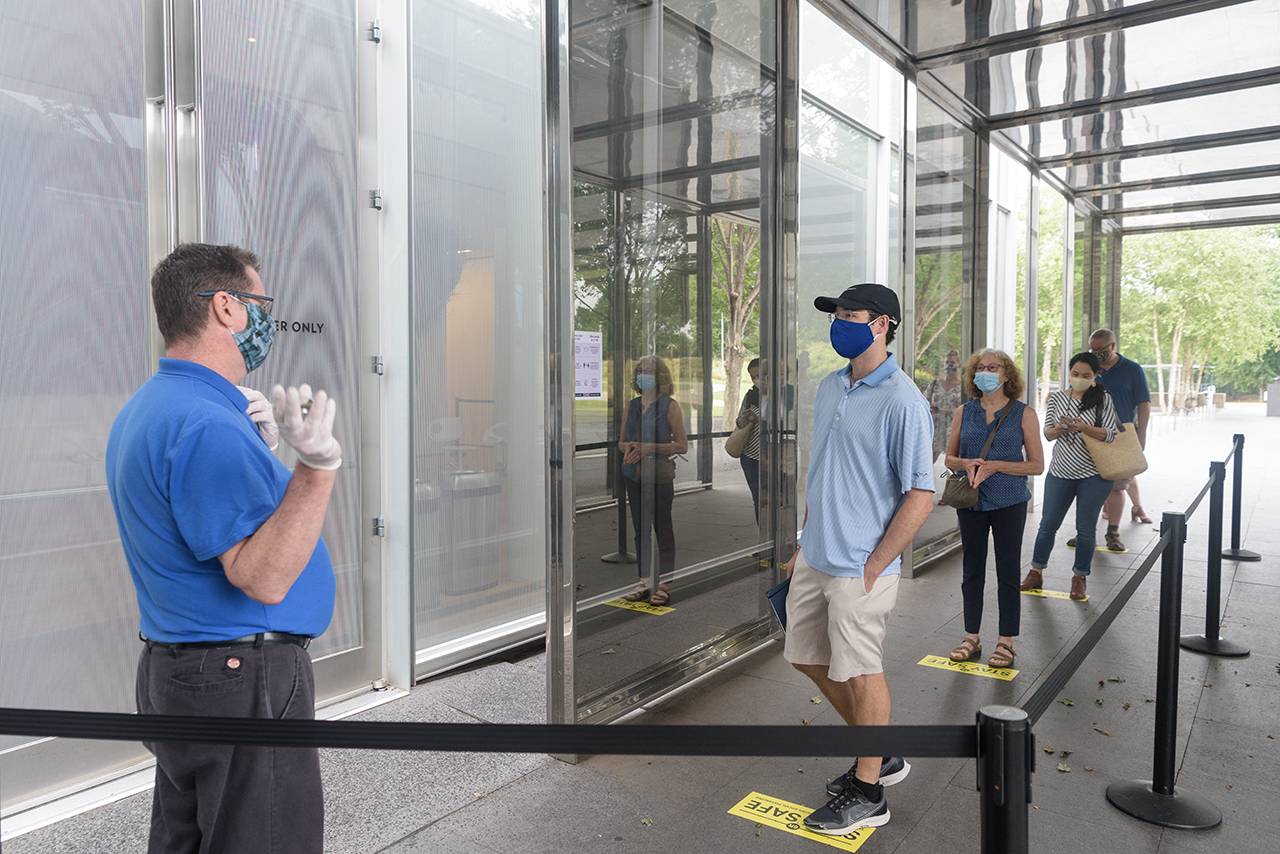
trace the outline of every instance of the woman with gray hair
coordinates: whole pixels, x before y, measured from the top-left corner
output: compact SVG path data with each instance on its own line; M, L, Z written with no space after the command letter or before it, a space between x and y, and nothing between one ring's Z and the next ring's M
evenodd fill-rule
M962 541L963 565L962 591L966 637L948 656L954 661L966 661L981 653L979 634L982 615L988 540L994 535L999 614L998 644L987 662L990 667L1010 667L1014 659L1013 639L1020 630L1020 602L1019 579L1022 542L1030 494L1026 477L1040 474L1045 466L1036 412L1019 400L1026 386L1014 361L1003 351L985 349L970 356L963 373L964 388L974 398L955 411L947 446L946 466L954 471L966 471L971 485L977 488L980 496L974 507L956 510ZM990 437L990 449L982 454Z

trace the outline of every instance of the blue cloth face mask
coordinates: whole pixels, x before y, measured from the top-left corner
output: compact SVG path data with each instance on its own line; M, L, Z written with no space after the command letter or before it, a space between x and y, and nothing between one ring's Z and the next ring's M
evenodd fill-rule
M236 300L246 307L248 314L248 323L245 330L233 333L233 337L242 355L247 371L252 372L263 364L271 348L275 335L276 327L269 314L259 305Z
M652 374L638 374L636 377L636 384L642 392L650 390L654 388L656 384L656 376Z
M830 339L834 350L841 356L848 359L855 359L868 349L878 336L871 332L870 323L862 323L835 318L830 324Z
M998 375L994 373L984 371L977 374L974 379L974 383L983 394L991 393L995 391L1003 385L1003 381L999 379Z

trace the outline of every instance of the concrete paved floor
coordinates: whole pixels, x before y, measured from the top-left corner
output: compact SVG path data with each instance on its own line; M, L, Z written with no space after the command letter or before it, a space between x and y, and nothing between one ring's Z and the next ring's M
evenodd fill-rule
M1272 486L1280 468L1280 419L1265 419L1259 406L1238 406L1151 443L1151 470L1140 479L1148 513L1186 508L1208 475L1208 462L1225 456L1233 433L1246 433L1244 546L1264 555L1261 563L1224 563L1222 636L1252 648L1249 658L1224 660L1183 652L1179 677L1177 787L1215 802L1225 816L1219 828L1198 832L1166 830L1122 815L1104 799L1109 782L1151 777L1157 618L1158 567L1059 696L1075 705L1053 704L1034 729L1039 753L1029 821L1034 852L1259 852L1276 850L1270 816L1280 799L1280 634L1280 491ZM798 758L592 756L573 766L543 756L323 751L327 806L327 852L432 852L823 852L824 839L791 835L726 812L753 791L814 808L822 804L825 780L845 770L846 760ZM959 556L947 558L915 579L903 581L886 642L886 673L894 696L894 724L971 723L976 708L990 703L1021 704L1068 651L1155 544L1156 530L1127 522L1122 529L1131 552L1096 555L1087 603L1025 596L1016 677L1009 682L919 666L924 654L944 655L962 635ZM810 702L817 690L783 661L776 642L652 707L633 722L675 724L840 724L831 707ZM888 791L893 820L864 839L862 852L978 851L979 829L973 759L917 759L907 780ZM545 659L540 655L432 681L402 700L364 714L370 720L536 722L544 719ZM142 851L150 797L144 793L4 843L7 854L34 852ZM1203 632L1207 500L1189 523L1182 634ZM1071 553L1060 548L1046 573L1046 588L1067 589ZM989 583L985 614L995 619L994 591ZM1038 520L1028 519L1025 558Z

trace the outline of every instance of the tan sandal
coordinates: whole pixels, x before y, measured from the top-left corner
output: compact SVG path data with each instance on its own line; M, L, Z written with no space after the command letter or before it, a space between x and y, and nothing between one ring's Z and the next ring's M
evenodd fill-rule
M646 601L650 599L650 589L641 581L632 592L623 597L625 601L634 602Z
M1006 668L1012 665L1016 654L1011 645L1001 642L999 642L993 655L989 658L987 663L989 667L998 668Z
M981 653L982 649L980 642L971 639L966 637L956 648L952 650L949 656L951 661L960 662L969 661Z
M670 601L670 593L667 583L662 583L652 594L649 599L649 604L655 606L664 606Z

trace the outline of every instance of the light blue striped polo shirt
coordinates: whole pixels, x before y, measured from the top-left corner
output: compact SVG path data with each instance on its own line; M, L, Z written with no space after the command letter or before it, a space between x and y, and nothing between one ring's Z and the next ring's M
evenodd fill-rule
M862 577L864 565L887 530L907 491L917 488L934 492L932 441L933 425L927 401L891 355L869 375L849 387L851 370L848 365L824 378L818 388L814 412L815 433L811 453L806 497L808 517L800 540L807 564L820 571L838 577ZM899 556L881 574L890 575L901 572Z

